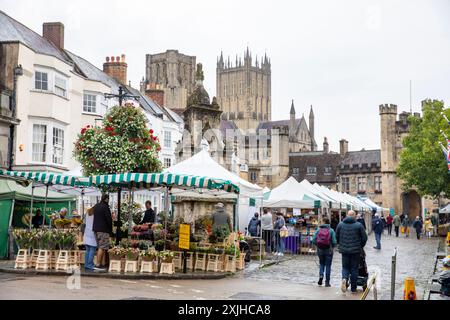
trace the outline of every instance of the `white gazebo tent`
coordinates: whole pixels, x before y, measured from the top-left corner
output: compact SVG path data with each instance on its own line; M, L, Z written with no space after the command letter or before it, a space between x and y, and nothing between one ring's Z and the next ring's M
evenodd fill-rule
M389 211L389 209L381 207L372 201L372 200L368 198L364 200L360 199L362 201L373 209L376 209L377 212L380 212Z
M322 190L318 184L312 185L308 180L304 179L304 180L300 182L300 185L311 193L320 198L328 204L331 204L331 208L334 209L339 209L340 207L340 203L333 198L328 195Z
M238 222L240 231L244 231L244 230L255 211L258 211L263 198L263 188L251 183L226 169L213 159L207 150L202 150L193 156L168 168L163 171L168 173L211 177L213 178L227 180L238 186L240 190L238 210ZM209 192L204 192L200 195L194 191L177 190L173 190L171 194L176 195L206 197L204 198L217 196L213 190ZM255 199L255 207L250 207L250 199ZM223 197L232 197L236 198L236 195L228 193Z
M291 177L275 188L271 190L270 194L267 200L264 201L264 207L273 208L289 208L312 209L316 207L316 203L320 201L321 205L324 201L320 198L310 193L299 184L295 178Z

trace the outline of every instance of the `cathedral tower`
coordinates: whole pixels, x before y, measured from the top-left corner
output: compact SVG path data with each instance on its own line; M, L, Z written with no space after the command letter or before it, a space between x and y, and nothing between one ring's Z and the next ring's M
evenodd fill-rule
M243 60L236 56L234 65L230 58L224 60L222 52L218 59L216 71L216 91L218 103L221 107L223 112L222 119L227 120L233 120L239 128L243 130L254 129L258 126L259 122L271 120L271 66L270 59L265 55L258 60L258 56L252 64L252 55L247 47Z

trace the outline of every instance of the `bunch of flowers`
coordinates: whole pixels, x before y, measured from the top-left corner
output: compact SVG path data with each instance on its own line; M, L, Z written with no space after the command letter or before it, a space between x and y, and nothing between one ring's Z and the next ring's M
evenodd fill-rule
M72 220L64 218L65 219L55 219L54 222L56 228L60 228L64 229L65 228L69 228L71 226L72 222Z
M230 255L235 255L237 259L240 255L240 250L241 249L237 248L233 243L225 248L225 254Z
M126 253L126 249L123 248L119 246L115 246L108 250L110 260L120 260L124 257Z
M75 231L69 230L57 230L54 234L52 240L56 242L61 250L72 250L75 248L77 240L77 234Z
M132 261L134 261L138 259L139 255L140 252L138 248L128 247L130 248L125 249L126 259Z
M170 263L173 261L174 253L172 251L168 251L167 250L163 251L160 251L158 254L159 257L162 263Z
M93 127L88 126L82 129L75 144L74 153L74 157L82 164L84 173L90 175L129 172L160 172L162 168L161 162L159 161L158 154L160 147L159 139L155 136L152 129L148 130L146 126L147 121L145 116L139 107L135 107L131 104L125 104L125 106L115 106L105 115L102 125Z
M12 232L15 240L19 249L30 249L31 246L33 241L33 235L32 231L25 229L14 229Z
M139 254L143 261L156 261L158 257L158 253L156 250L150 249L148 250L144 250L140 251L140 254Z

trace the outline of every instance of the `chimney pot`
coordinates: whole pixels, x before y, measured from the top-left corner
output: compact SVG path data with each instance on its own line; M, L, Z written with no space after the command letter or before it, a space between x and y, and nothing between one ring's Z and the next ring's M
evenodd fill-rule
M127 79L127 65L124 61L126 55L122 54L122 63L121 61L121 57L119 56L114 56L108 57L107 56L106 61L103 65L103 71L110 76L114 78L119 82L124 85L128 84Z
M114 62L115 60L114 56L111 56L111 62Z
M125 62L125 54L122 54L121 57L121 62Z
M107 55L106 60L107 63L108 61L109 63L110 59Z
M116 62L120 62L120 57L118 55L116 58Z

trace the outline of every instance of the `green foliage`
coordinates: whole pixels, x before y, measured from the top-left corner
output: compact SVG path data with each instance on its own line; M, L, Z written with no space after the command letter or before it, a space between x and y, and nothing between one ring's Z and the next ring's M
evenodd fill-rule
M131 172L161 172L162 166L158 158L158 153L160 149L159 139L153 135L153 130L147 130L146 125L147 121L143 112L131 104L127 104L124 106L115 106L105 115L102 125L94 127L88 126L82 129L75 144L74 152L74 156L77 161L81 163L85 175L92 175Z
M439 143L442 143L446 148L447 142L440 131L444 131L447 136L450 137L450 126L441 114L442 111L450 118L450 109L444 110L444 102L435 100L427 100L423 106L423 114L422 118L418 118L411 116L408 119L410 126L410 132L403 140L403 149L401 153L399 166L397 170L397 175L404 181L402 186L405 191L411 190L414 186L421 196L429 196L436 199L442 191L448 198L450 195L450 178L445 157Z

